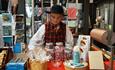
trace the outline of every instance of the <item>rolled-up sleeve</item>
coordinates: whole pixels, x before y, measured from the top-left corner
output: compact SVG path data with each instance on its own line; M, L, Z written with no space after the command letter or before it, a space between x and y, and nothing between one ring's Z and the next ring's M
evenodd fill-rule
M66 37L65 48L67 49L71 49L71 51L74 43L72 32L70 30L68 26L66 26Z
M28 47L29 50L31 50L35 48L35 47L39 47L44 44L44 37L45 29L45 25L43 24L33 36L30 40Z

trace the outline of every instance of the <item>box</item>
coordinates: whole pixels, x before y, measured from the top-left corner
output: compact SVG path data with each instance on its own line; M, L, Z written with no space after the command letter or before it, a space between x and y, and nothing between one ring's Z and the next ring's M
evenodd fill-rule
M16 53L21 53L22 51L22 47L21 43L16 43L14 47L13 48L13 52Z
M88 52L90 49L90 36L88 35L79 35L78 39L77 44L80 49L81 53L80 51L80 58L84 60L82 61L87 61Z
M24 60L20 58L15 58L17 59L13 59L9 61L11 62L7 63L6 68L6 70L27 70L28 62L27 60Z
M7 22L11 23L12 21L12 14L8 13L2 13L2 18L3 22Z
M8 26L3 26L3 36L11 36L12 34L12 28L9 24Z
M103 60L102 51L90 51L88 52L89 56L89 66L90 70L106 70L104 68L104 64Z

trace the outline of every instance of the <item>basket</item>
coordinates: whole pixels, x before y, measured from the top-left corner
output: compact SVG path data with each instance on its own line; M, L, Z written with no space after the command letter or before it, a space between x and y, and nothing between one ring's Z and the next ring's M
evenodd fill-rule
M66 66L65 65L65 70L88 70L88 67L87 66L82 68L73 68Z
M34 60L29 60L30 70L47 70L47 62L41 63L40 61Z
M72 66L68 66L67 67L66 62L64 62L65 70L88 70L88 63L86 62L81 63L85 65L81 67L77 67L73 68Z

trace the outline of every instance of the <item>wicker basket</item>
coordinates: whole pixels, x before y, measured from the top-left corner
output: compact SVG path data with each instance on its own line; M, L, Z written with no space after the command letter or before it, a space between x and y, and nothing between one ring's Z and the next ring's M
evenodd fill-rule
M88 67L87 66L82 68L73 68L65 66L65 70L88 70Z
M39 61L33 60L29 60L30 68L30 70L47 70L47 62L42 63Z
M67 66L64 61L65 70L88 70L88 63L86 62L81 63L85 65L81 67L76 67L74 68L70 66Z

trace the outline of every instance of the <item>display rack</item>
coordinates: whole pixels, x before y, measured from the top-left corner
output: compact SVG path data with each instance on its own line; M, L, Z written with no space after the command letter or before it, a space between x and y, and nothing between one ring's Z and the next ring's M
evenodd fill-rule
M16 22L15 27L15 33L16 37L15 40L16 38L15 42L23 42L24 44L24 15L22 14L16 14L15 19L15 24Z
M13 45L13 34L14 32L13 27L15 26L13 20L13 15L12 17L11 13L2 13L1 16L2 21L0 22L2 22L1 27L2 25L2 30L3 36L2 34L3 42L5 47L12 47Z

